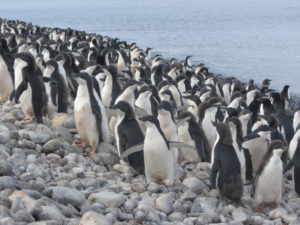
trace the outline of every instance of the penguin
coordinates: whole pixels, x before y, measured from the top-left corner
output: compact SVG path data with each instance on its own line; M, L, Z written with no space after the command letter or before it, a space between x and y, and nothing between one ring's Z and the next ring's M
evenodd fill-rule
M119 101L119 102L111 108L117 111L118 119L117 123L115 127L115 134L118 150L120 156L127 149L135 145L141 144L144 140L144 136L140 127L135 117L134 111L131 105L127 102L123 101ZM130 166L134 169L140 174L144 174L144 155L143 151L139 151L132 154L127 157L128 162Z
M285 139L287 143L291 143L290 142L294 134L293 122L291 120L287 114L286 114L284 110L280 109L278 111L277 109L276 115L278 119L279 125L278 123L278 128L279 132L281 132Z
M58 66L55 60L50 60L48 62L47 60L45 71L44 69L43 77L52 78L56 82L49 82L45 83L46 91L48 95L48 99L50 96L49 107L51 106L57 109L57 113L58 112L66 113L68 108L68 89L67 87L64 79L60 73L58 69Z
M103 100L103 104L105 107L109 107L114 105L116 99L119 95L121 91L121 88L119 82L118 84L117 76L117 72L115 67L114 66L110 66L106 68L108 70L104 69L105 74L106 72L106 77L104 86L101 92L101 99Z
M179 113L179 118L181 121L177 124L178 130L179 141L195 147L195 150L188 148L180 148L180 151L183 159L187 162L206 162L210 160L210 151L208 143L206 139L203 131L199 126L194 115L191 112L187 111L183 111Z
M290 87L289 85L285 85L281 93L280 94L281 99L284 103L284 109L287 110L288 110L290 104L290 100L289 87Z
M284 150L285 147L283 142L279 140L274 140L270 145L266 153L263 158L255 177L251 192L251 195L254 199L256 206L254 211L259 211L262 204L275 204L275 207L280 207L280 202L282 197L283 175L283 164L281 158L282 153L286 150Z
M228 125L224 123L214 123L212 124L216 127L217 133L217 139L216 144L214 150L214 154L210 178L211 184L211 188L218 190L221 197L224 197L235 202L239 202L242 196L243 192L243 185L241 173L241 167L240 163L233 146L232 136Z
M144 145L144 155L145 171L146 179L148 184L152 182L161 183L165 184L167 186L172 186L174 182L174 168L175 162L174 157L166 138L159 125L159 121L153 115L149 115L139 118L139 119L144 122L147 128L145 136Z
M162 101L158 106L158 119L160 127L164 134L168 142L178 142L179 140L178 132L176 127L175 122L173 111L171 103L170 103L166 101ZM177 162L178 158L178 148L176 148L172 147L171 149L174 156L174 161Z
M139 89L138 93L138 97L136 98L135 105L136 106L142 109L147 113L150 115L152 115L155 113L152 110L151 100L150 99L152 95L152 92L148 85L144 85Z
M284 173L285 173L292 168L293 168L293 179L295 191L300 197L300 127L299 125L292 140L290 143L288 151L288 155L290 159L290 160L284 169Z
M293 127L295 133L298 126L300 123L300 109L299 109L294 113L293 120Z
M243 137L249 135L251 133L252 123L252 112L250 110L246 109L240 113L239 117L238 117L241 122L242 128L242 135Z
M9 100L10 95L14 89L14 79L11 59L9 50L6 42L4 39L0 39L0 102L5 102Z
M43 123L43 116L45 116L47 112L48 104L48 99L45 86L40 73L36 65L34 57L28 52L21 53L15 54L14 68L15 72L15 92L13 96L16 102L20 101L21 106L22 110L27 117L23 121L24 123L28 123L32 122L35 116L37 123Z
M74 143L79 147L85 148L91 145L92 151L87 155L90 156L96 153L97 147L99 142L109 143L109 136L108 123L104 106L98 97L95 90L93 88L92 80L90 76L86 73L79 73L74 75L76 80L79 85L77 90L77 94L74 103L74 114L76 127L79 135L82 141Z
M243 183L247 183L247 181L252 181L253 177L252 163L251 156L249 150L242 147L243 138L242 135L242 126L240 120L236 117L231 117L226 120L227 123L230 129L231 134L232 136L233 146L235 150L239 160L241 167L241 174L243 182Z

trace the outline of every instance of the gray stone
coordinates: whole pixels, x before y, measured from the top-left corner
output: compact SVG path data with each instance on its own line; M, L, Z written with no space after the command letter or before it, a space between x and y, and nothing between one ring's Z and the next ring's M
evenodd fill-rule
M12 218L8 217L3 217L5 218L0 218L0 224L3 225L13 225L14 224L14 220Z
M156 208L162 212L163 212L168 215L169 214L173 211L173 198L171 194L162 194L161 196L156 199L155 204Z
M25 210L19 210L18 213L17 211L15 215L14 213L14 217L13 215L15 221L18 222L23 222L30 223L35 221L34 217L28 212Z
M184 179L182 183L183 184L187 186L191 191L197 194L201 194L203 188L205 188L205 187L204 183L200 180L194 177L189 177L185 179Z
M58 112L51 120L51 125L52 127L61 126L68 129L72 129L76 128L75 122L74 115L59 113Z
M145 221L147 216L145 212L141 210L138 210L135 214L135 220L140 224L144 221Z
M0 144L5 144L9 142L11 138L10 132L8 128L6 126L2 125L0 125Z
M143 193L143 192L147 191L146 186L145 184L141 183L135 183L131 184L131 186L132 190L139 193Z
M0 160L0 176L9 176L13 174L13 168L11 164L12 163L10 163L6 160Z
M174 211L181 212L181 213L185 213L185 209L183 205L184 203L184 201L180 199L179 199L175 201L173 205L173 207Z
M126 198L124 195L109 191L101 191L103 192L94 193L89 196L88 201L91 204L100 203L107 207L116 208L117 208L124 204L126 200Z
M281 218L277 218L279 219L276 219L272 221L273 225L282 225L282 223Z
M112 221L107 218L107 217L91 211L92 212L86 212L81 219L79 223L81 225L111 225L113 224Z
M14 188L16 184L16 180L12 177L8 176L3 176L1 177L0 178L0 191L7 189Z
M61 145L61 141L57 139L53 139L51 140L50 140L46 143L43 145L42 150L43 152L47 154L55 152L55 151L60 149Z
M270 211L268 215L269 219L273 220L274 219L281 218L284 216L282 215L287 215L287 214L286 210L280 207L281 208L272 209L274 210Z
M297 221L298 217L297 214L289 214L285 215L286 214L282 215L282 219L284 223L289 224L295 221Z
M72 188L62 187L54 187L52 193L52 199L60 203L65 205L70 204L77 207L81 207L82 204L86 201L85 196L83 193L77 190Z
M58 125L58 126L53 127L53 130L56 137L61 140L64 141L69 142L67 143L72 144L73 140L73 138L69 131L65 128L62 126Z
M236 221L242 222L246 221L248 217L244 209L245 208L239 207L237 208L235 208L232 212L232 218Z
M300 209L300 198L295 198L288 200L287 204L292 208L294 212L295 212Z
M62 223L63 216L60 211L56 207L52 206L42 206L35 209L34 210L32 214L39 220L54 220L60 222L58 223Z
M201 205L201 207L204 213L208 213L215 212L216 210L217 205L218 201L219 200L215 198L205 197L199 197L199 201Z
M23 130L18 133L22 134L20 136L22 137L30 140L37 144L43 144L50 140L50 139L54 138L54 134L51 130L51 129L46 126L42 124L38 124L36 127L36 130L34 131Z
M171 213L168 217L171 222L178 222L183 221L183 220L185 217L182 213L178 212L175 212Z
M201 207L200 200L198 199L196 199L193 203L192 207L190 211L192 213L202 213L202 208Z
M212 218L208 215L210 214L200 214L195 224L197 225L200 224L198 225L203 224L208 224L212 223Z
M151 193L156 193L160 191L160 185L156 183L152 182L148 185L148 191L153 192Z
M264 223L264 219L260 216L252 216L250 219L250 224L257 225L262 225Z

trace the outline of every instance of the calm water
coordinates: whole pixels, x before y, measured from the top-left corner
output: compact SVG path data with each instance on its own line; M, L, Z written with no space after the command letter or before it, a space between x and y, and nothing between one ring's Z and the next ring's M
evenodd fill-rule
M194 0L88 0L73 0L55 1L11 0L0 0L0 17L14 19L18 19L42 26L51 26L65 28L69 27L119 38L131 42L136 42L141 48L152 47L157 52L167 57L183 58L187 55L192 55L194 63L203 62L209 67L211 71L229 76L235 76L244 81L253 78L258 84L265 78L272 79L272 88L281 89L284 84L289 84L293 94L300 94L300 0L294 0Z

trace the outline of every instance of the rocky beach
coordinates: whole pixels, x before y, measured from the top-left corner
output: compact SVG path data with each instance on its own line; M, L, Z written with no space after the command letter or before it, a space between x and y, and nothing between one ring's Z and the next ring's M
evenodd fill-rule
M265 209L262 214L253 212L253 200L250 196L251 185L244 186L244 194L240 204L233 203L218 197L216 191L209 188L210 183L209 179L210 171L209 163L182 163L177 165L175 171L175 184L171 187L153 183L148 185L144 175L136 176L127 165L120 164L118 156L112 147L100 145L98 153L89 158L82 156L83 150L72 145L78 138L72 113L66 114L52 112L51 117L42 124L34 123L23 125L20 121L25 117L19 107L10 103L4 103L0 107L0 225L79 225L108 225L143 224L152 225L156 224L167 225L175 224L194 225L214 224L247 225L277 225L286 224L295 225L300 224L300 198L293 190L290 171L285 176L285 186L280 208L271 210Z

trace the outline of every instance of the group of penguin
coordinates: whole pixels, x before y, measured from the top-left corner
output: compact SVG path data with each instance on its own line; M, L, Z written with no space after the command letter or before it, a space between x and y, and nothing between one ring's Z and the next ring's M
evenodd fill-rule
M247 84L243 84L237 79L232 77L226 78L211 73L203 64L191 65L189 55L185 60L165 59L160 55L151 56L151 49L142 50L134 43L130 44L126 42L104 36L68 29L41 27L23 22L0 19L0 101L4 103L8 101L19 104L26 117L23 122L30 123L35 119L37 123L41 123L51 109L60 113L73 113L78 133L81 139L76 145L83 148L92 147L89 156L97 152L98 144L103 143L114 144L117 148L121 162L130 165L137 174L145 174L147 182L157 182L171 187L174 183L174 171L177 163L184 161L188 163L209 162L211 167L211 189L217 188L220 196L239 203L243 194L243 185L253 183L252 195L258 207L263 204L275 204L278 208L283 191L283 173L293 168L293 179L295 191L300 195L300 109L293 116L289 108L290 99L288 91L289 87L285 85L281 93L269 88L270 80L266 79L259 88L252 79Z

